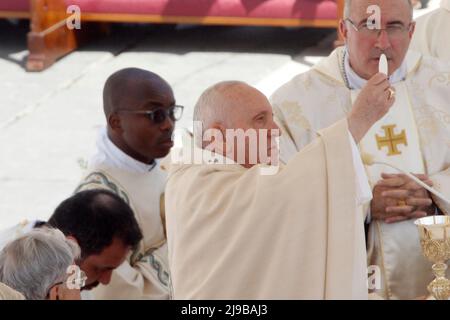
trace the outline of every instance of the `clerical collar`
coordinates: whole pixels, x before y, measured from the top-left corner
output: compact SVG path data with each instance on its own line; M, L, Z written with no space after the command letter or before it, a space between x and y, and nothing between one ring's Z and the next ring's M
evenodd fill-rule
M105 164L109 166L114 167L125 170L140 173L145 173L150 171L156 166L158 162L154 160L151 164L147 164L139 161L131 157L125 153L114 144L108 137L106 128L101 128L99 136L97 140L97 150L96 154L92 157L89 163L92 167L101 164Z
M359 76L351 67L349 61L349 56L346 48L344 51L343 60L343 76L345 81L348 88L352 90L357 89L362 89L366 85L367 81ZM407 73L407 69L406 58L402 64L389 78L389 82L392 84L402 81L406 78Z

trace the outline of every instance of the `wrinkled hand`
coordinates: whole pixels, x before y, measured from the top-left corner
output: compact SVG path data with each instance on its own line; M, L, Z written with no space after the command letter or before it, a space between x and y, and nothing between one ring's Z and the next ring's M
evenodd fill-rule
M381 73L377 73L370 79L368 81L366 85L361 91L353 106L348 118L348 124L350 132L357 143L361 140L373 124L385 115L395 102L395 96L390 97L389 89L391 88L387 76Z
M382 173L382 179L375 186L373 192L373 199L371 203L371 210L372 218L383 220L387 223L392 223L407 220L413 218L419 218L434 214L434 205L428 191L406 176L402 174L386 174ZM421 174L414 175L428 185L431 186L434 185L427 175ZM398 202L404 201L404 205Z

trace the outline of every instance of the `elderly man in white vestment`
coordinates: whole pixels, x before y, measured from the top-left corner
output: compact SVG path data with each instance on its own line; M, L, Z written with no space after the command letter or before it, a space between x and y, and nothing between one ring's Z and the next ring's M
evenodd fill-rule
M439 58L443 60L450 61L450 38L449 34L450 30L450 0L441 0L440 7L433 11L420 17L416 21L416 27L411 44L411 49L417 50L425 55L430 55Z
M395 103L388 113L372 127L359 143L360 152L371 156L374 160L388 163L415 174L427 184L432 185L448 198L450 194L449 168L450 164L450 65L431 57L426 57L407 49L414 31L411 3L407 0L361 0L346 2L344 16L339 28L345 40L345 46L338 48L309 71L294 78L275 92L271 99L277 121L283 132L281 139L281 159L288 160L297 154L295 153L315 138L315 132L332 124L353 110L358 100L363 100L369 107L375 107L379 88L376 82L379 75L380 57L385 54L388 61L388 71L391 95L395 96ZM407 299L427 295L427 284L432 280L431 265L422 255L418 233L413 221L417 218L440 213L449 213L449 206L430 195L426 190L388 166L367 164L366 169L374 193L370 205L360 208L367 214L368 232L367 237L368 263L378 267L382 282L374 288L376 293L386 299ZM367 8L374 4L382 11L378 28L373 25L372 12Z
M364 243L364 216L355 209L360 204L371 199L371 193L356 144L372 125L385 114L394 101L385 94L380 94L378 108L369 108L362 103L346 117L318 133L318 138L300 152L285 166L276 167L278 150L275 144L279 131L273 119L272 108L266 97L257 90L244 83L231 81L217 84L204 92L195 107L194 120L201 123L200 137L194 133L196 146L183 148L181 155L168 164L169 174L166 190L166 204L169 259L175 299L368 299L366 254ZM379 81L387 85L387 80L380 77ZM191 151L196 161L188 157Z

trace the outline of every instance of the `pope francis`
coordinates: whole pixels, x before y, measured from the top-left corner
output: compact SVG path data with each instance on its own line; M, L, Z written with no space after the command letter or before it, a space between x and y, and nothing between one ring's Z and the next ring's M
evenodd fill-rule
M199 99L194 112L194 120L202 124L201 137L196 136L194 150L201 153L201 162L188 163L183 155L168 164L169 174L166 190L166 207L169 262L175 299L368 299L367 272L363 216L356 207L372 197L356 144L372 125L388 111L395 99L388 94L389 85L386 77L380 74L374 81L378 93L376 109L359 102L352 112L317 133L318 137L294 156L289 163L271 172L262 170L276 166L278 126L274 123L271 106L264 95L247 84L233 81L220 83L206 90ZM240 131L258 133L246 135L242 144L230 132ZM186 147L183 152L189 153L193 150ZM252 137L256 137L256 144L252 144Z

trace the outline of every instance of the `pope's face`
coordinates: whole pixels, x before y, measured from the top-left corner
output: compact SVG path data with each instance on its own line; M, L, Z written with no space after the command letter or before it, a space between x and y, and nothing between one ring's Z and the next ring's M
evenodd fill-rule
M389 75L390 75L401 66L407 52L414 30L414 22L412 22L411 11L407 0L354 0L351 4L350 13L347 20L341 22L340 30L345 40L349 53L350 64L354 71L361 77L367 80L378 72L379 59L382 52L388 57ZM377 5L381 10L381 29L371 30L366 27L368 18L371 18L372 12L367 13L368 9L372 5Z
M236 161L245 167L249 168L258 163L277 165L278 157L278 148L276 139L280 134L280 130L278 126L274 121L272 108L266 97L259 91L249 86L240 86L236 99L231 103L235 104L233 107L234 112L231 116L231 121L233 129L241 129L249 134L245 136L245 142L240 145L237 138L234 142L234 155L230 156ZM245 163L238 161L240 157L238 153L243 151L243 144L245 147ZM252 131L255 135L251 135Z

